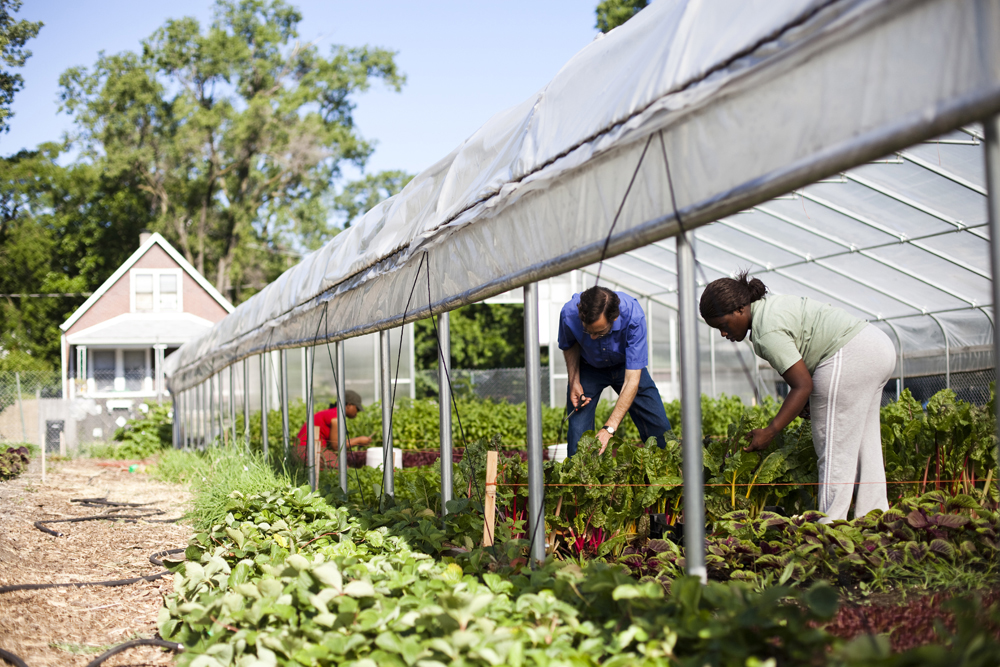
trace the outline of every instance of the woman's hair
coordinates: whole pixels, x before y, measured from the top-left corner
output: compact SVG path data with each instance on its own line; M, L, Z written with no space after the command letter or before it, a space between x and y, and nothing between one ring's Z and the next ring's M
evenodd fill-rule
M706 320L725 316L764 297L768 289L759 278L749 278L749 270L743 270L737 274L735 278L724 277L713 281L706 287L700 301L700 310L702 317Z
M581 293L578 311L582 322L587 325L591 325L604 315L609 323L613 322L620 314L620 299L614 291L604 287L594 286Z

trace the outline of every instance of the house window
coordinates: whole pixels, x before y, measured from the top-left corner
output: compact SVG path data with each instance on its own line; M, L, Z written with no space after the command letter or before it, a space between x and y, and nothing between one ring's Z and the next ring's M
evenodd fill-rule
M107 391L112 391L115 389L116 365L115 350L92 350L92 368L93 378L95 382L95 389L102 392Z
M130 272L131 278L131 290L132 312L177 312L182 310L181 275L181 269L135 269Z
M125 391L141 391L143 388L143 381L146 376L146 351L141 350L124 350L123 355L123 365L125 385Z
M177 296L178 290L178 278L177 274L171 273L162 273L159 277L159 311L176 311L178 302Z
M152 274L142 273L138 273L134 275L135 297L135 310L138 312L150 312L154 310L154 282Z

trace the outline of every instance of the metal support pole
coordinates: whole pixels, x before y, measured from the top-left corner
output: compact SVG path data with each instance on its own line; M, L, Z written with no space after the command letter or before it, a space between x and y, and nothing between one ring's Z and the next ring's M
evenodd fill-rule
M180 440L180 426L179 413L178 409L179 405L178 397L172 394L171 397L172 433L172 447L176 449Z
M346 404L343 398L346 394L346 366L345 341L337 341L335 345L338 407L337 431L338 439L338 466L340 486L344 493L348 493L348 473L347 450L348 441L347 428Z
M290 440L289 411L288 362L287 349L282 349L279 356L280 376L280 394L283 444L283 461L287 462L289 454Z
M671 391L674 399L680 398L680 392L677 362L677 320L674 316L669 319L669 337L670 359L670 381Z
M391 428L392 398L390 347L389 330L380 330L379 335L379 362L381 379L380 383L382 418L383 450L383 495L394 496L394 457Z
M404 327L407 333L409 361L409 375L410 379L409 390L409 395L412 401L416 399L416 376L415 353L415 327L413 323Z
M190 395L189 391L178 392L181 410L180 417L181 435L180 446L183 449L188 449L189 445L189 415Z
M705 520L704 501L700 377L697 330L697 318L696 287L694 255L690 240L690 233L682 233L676 236L677 247L678 298L680 333L682 430L683 438L684 518L684 534L687 574L698 577L704 584L707 580L704 547L704 532Z
M199 386L198 413L199 423L199 448L203 450L207 447L207 442L206 403L205 397L206 391L206 383L202 382Z
M262 445L262 453L265 461L268 461L268 447L269 443L268 438L268 406L267 365L267 352L262 352L259 357L260 361L260 390Z
M235 395L235 364L231 364L229 367L229 398L230 418L232 433L232 443L235 445L237 435L236 426Z
M249 452L250 428L250 416L249 389L250 385L249 380L249 358L243 359L243 412L245 448Z
M439 350L438 361L439 401L439 420L440 444L442 517L448 513L447 504L453 498L453 455L450 374L450 318L447 312L440 315L438 319Z
M711 375L711 390L713 398L717 398L716 365L715 336L711 330L709 331L710 353Z
M16 386L17 386L18 402L22 435L22 442L27 442L26 430L24 418L22 394L19 372L15 372Z
M225 429L224 416L224 394L223 385L224 385L222 372L220 371L217 375L218 397L218 411L219 423L218 436L220 443L224 442L224 433Z
M213 391L214 375L208 378L206 384L207 400L208 408L206 416L207 438L207 442L214 442L215 426L215 395Z
M524 321L526 380L527 444L528 472L528 499L530 547L529 559L533 562L544 562L546 555L546 540L544 512L544 489L542 435L540 369L539 324L539 291L537 283L530 283L524 286Z
M306 457L307 475L311 489L315 491L318 487L318 471L315 453L314 417L313 374L312 362L315 352L313 347L308 347L306 353L303 374L305 378L306 422Z
M1000 115L995 115L983 121L986 141L985 153L986 157L986 177L988 193L988 212L989 216L992 301L994 313L1000 301ZM1000 359L1000 338L994 332L993 340L994 366L995 370ZM998 417L1000 414L1000 401L994 401ZM1000 448L997 448L997 465L1000 470ZM1000 436L1000 418L997 418L998 434ZM997 484L1000 489L1000 475L998 475Z

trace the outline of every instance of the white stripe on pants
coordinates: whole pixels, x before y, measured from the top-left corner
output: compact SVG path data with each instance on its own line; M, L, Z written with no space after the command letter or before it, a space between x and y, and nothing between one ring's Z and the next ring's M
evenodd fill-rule
M819 510L827 515L826 522L846 518L856 486L857 492L855 516L862 516L875 509L887 510L888 506L881 441L879 410L883 388L894 370L896 357L895 349L887 335L872 324L868 325L834 355L820 364L813 373L813 390L810 396L810 406L814 447L818 457L819 486L818 490Z

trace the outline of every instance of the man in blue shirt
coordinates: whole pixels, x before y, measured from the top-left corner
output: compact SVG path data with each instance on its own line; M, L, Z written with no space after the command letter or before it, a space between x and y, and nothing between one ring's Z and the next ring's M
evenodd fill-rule
M572 457L576 452L579 439L586 430L593 430L597 401L605 387L611 386L619 395L614 410L597 435L602 445L601 454L627 412L637 427L643 441L654 436L660 448L665 448L664 433L671 428L659 393L646 367L648 354L645 316L637 300L624 293L596 286L575 295L561 310L557 345L564 353L568 374L567 410L572 415L568 418L567 453Z

